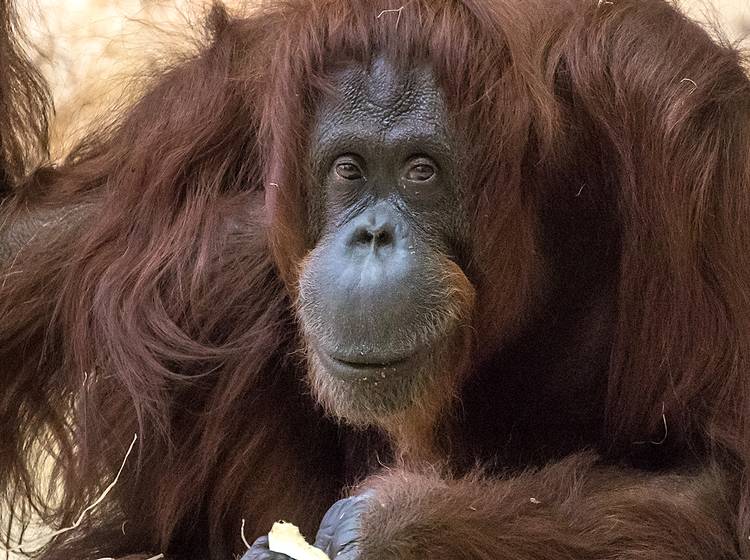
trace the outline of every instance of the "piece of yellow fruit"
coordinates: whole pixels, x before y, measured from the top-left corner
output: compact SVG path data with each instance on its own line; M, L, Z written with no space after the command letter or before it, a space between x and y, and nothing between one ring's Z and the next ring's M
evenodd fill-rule
M307 543L305 539L301 534L297 526L290 523L282 522L275 522L271 530L268 535L269 543L269 548L271 551L284 554L296 560L330 560L328 556L321 550Z

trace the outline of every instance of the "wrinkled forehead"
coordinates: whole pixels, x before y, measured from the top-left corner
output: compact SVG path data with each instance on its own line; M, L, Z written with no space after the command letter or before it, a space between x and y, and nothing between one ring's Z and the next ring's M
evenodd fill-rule
M383 57L377 57L368 65L351 63L338 67L329 74L331 92L324 95L318 106L313 127L313 136L319 144L325 145L335 137L363 134L370 136L377 134L385 135L394 130L409 131L417 136L448 140L445 128L446 112L444 101L431 67L427 62L403 69Z
M327 96L323 103L323 110L351 110L360 109L387 118L396 118L403 113L423 109L434 112L442 107L439 91L430 66L425 63L406 69L400 68L385 58L379 57L374 59L369 67L354 63L338 68L331 73L331 80L334 90L334 95Z

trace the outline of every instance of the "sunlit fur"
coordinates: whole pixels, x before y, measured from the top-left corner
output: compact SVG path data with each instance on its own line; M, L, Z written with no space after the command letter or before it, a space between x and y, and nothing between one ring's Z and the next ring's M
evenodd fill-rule
M714 44L706 33L660 0L411 0L268 0L247 19L230 20L220 8L211 15L212 40L192 58L155 77L151 91L111 125L102 124L62 165L22 177L34 150L43 148L45 92L15 48L7 22L2 30L0 129L4 170L0 228L39 212L82 205L91 212L62 231L41 225L3 265L0 299L0 493L23 519L23 500L53 524L69 524L113 477L135 432L140 445L110 497L79 529L60 538L44 558L61 559L160 553L225 560L242 551L240 520L246 518L246 535L260 535L280 516L300 523L308 535L351 477L361 436L325 417L308 393L293 305L298 265L315 241L305 234L308 182L306 134L316 99L329 88L323 67L337 59L364 61L381 52L403 65L426 58L440 82L455 129L472 165L463 186L473 231L464 273L476 289L471 362L476 371L531 321L540 321L567 302L612 301L605 409L600 441L589 442L611 464L632 453L636 443L659 441L668 420L669 449L693 450L702 462L715 462L735 485L725 498L732 519L719 525L687 499L721 487L713 478L693 492L634 471L606 471L594 486L603 496L562 516L580 520L580 533L561 529L550 516L508 525L503 531L539 528L514 540L472 537L459 547L495 558L516 542L514 558L599 558L610 550L582 544L581 535L615 545L654 546L665 559L683 543L698 558L714 558L711 538L750 557L750 103L750 86L735 49ZM531 481L543 483L550 500L584 494L591 467L575 463L515 481L520 507L529 508ZM439 501L422 500L425 518L440 523L431 536L438 540L479 506L490 484L464 492L460 508L444 509ZM35 487L35 455L41 448L52 452L63 501L55 507ZM636 499L639 515L623 521L629 541L604 523L611 508L627 513ZM421 488L404 475L394 495L411 496ZM602 276L556 256L573 253ZM565 270L571 284L556 284L552 270ZM491 383L505 384L503 372L492 372ZM604 226L592 233L587 219ZM538 340L540 354L550 341Z

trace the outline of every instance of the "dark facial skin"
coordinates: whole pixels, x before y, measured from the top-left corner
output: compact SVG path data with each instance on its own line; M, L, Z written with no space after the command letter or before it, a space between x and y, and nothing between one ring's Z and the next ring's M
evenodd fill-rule
M312 212L319 215L313 222L322 224L315 247L304 260L300 280L300 316L308 346L314 384L322 401L335 413L353 422L370 423L382 415L402 411L416 404L443 376L443 371L452 361L444 349L453 343L469 313L474 292L452 255L465 236L459 224L466 224L458 195L456 149L446 126L447 118L441 95L428 66L422 66L403 72L381 57L368 68L350 64L332 74L337 95L322 101L312 133L311 152L314 179Z

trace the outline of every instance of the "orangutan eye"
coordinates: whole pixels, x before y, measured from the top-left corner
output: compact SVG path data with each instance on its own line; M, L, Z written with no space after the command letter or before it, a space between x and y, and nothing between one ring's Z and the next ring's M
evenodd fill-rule
M427 181L435 175L436 171L434 167L431 164L421 161L414 164L407 170L406 179L410 181L421 182Z
M336 164L335 169L336 174L343 179L350 181L362 179L363 173L357 164L351 161L344 161Z

